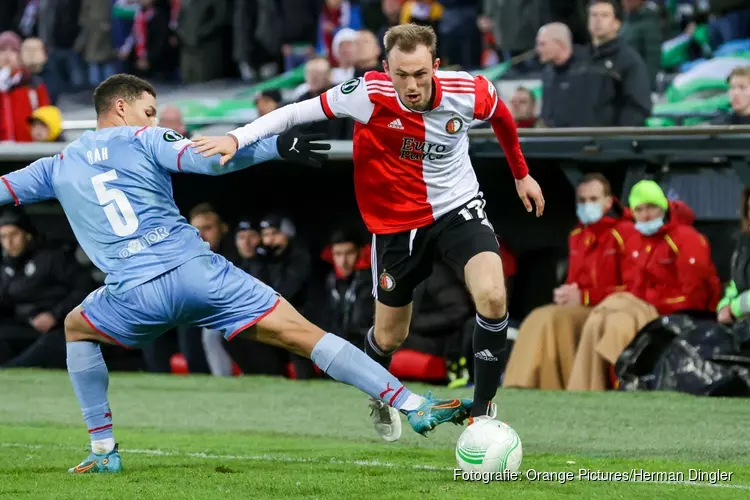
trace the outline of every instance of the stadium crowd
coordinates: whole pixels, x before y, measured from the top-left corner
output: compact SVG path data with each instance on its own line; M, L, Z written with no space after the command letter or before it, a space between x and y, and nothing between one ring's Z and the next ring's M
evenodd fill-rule
M521 89L516 108L520 125L556 127L643 125L652 108L652 91L662 91L679 64L709 55L721 44L750 37L750 10L742 0L607 1L495 0L69 0L7 0L0 7L0 141L63 141L62 116L55 106L61 94L89 89L116 72L128 72L157 81L193 83L223 78L239 78L254 83L305 64L305 83L290 96L295 100L308 98L352 77L380 67L383 34L388 27L407 22L433 25L439 36L439 55L444 66L473 70L506 61L512 64L505 78L542 78L541 96ZM281 94L271 91L257 97L261 114L283 103ZM331 131L335 138L349 139L346 125ZM533 106L542 95L542 107L538 112Z
M62 114L55 105L61 94L89 89L116 72L129 72L159 81L194 83L229 77L256 83L304 64L304 83L287 95L268 89L254 96L259 116L291 101L310 99L347 80L381 68L382 35L389 26L410 22L433 25L438 33L440 56L445 66L473 70L507 61L512 65L505 78L542 80L541 94L519 85L508 102L518 128L642 126L651 113L654 92L659 93L677 63L665 63L664 42L686 39L687 59L704 58L724 42L750 37L750 10L743 1L681 1L605 0L560 2L549 0L254 0L10 0L0 5L0 141L65 141ZM749 313L745 278L734 275L723 300L708 241L693 227L694 213L684 202L670 201L656 183L638 182L628 194L627 206L615 198L607 178L596 173L582 178L575 189L579 223L570 236L567 278L551 294L552 304L532 311L526 318L512 318L514 340L504 380L506 386L602 391L615 385L611 367L637 332L656 317L680 312L729 324ZM312 254L290 219L274 213L239 219L233 229L209 203L193 206L187 217L213 249L276 290L317 324L361 346L373 318L369 244L358 228L340 227L319 256ZM62 319L102 278L84 268L74 249L40 235L27 215L15 209L0 216L0 242L3 252L0 276L0 366L65 367ZM391 368L401 376L462 385L471 381L471 335L475 313L463 283L438 261L431 276L416 292L410 336ZM310 362L273 347L243 339L227 343L219 333L197 328L182 328L135 353L107 348L113 367L223 375L262 374L309 378L321 375ZM714 123L750 124L750 66L734 68L728 80L731 111L714 118ZM353 124L345 119L309 125L305 130L336 139L351 139ZM188 136L180 109L166 105L159 113L160 124ZM501 250L512 301L515 258L504 245ZM741 211L745 230L750 209L746 197Z

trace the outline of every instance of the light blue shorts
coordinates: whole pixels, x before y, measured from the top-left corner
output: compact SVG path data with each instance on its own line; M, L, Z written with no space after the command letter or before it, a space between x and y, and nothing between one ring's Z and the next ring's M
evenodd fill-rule
M227 340L258 322L278 305L280 298L275 291L238 268L217 253L197 257L162 275L122 293L112 294L106 285L91 293L82 303L84 319L100 333L122 346L130 348L138 347L153 340L168 330L182 324L188 324L220 331Z

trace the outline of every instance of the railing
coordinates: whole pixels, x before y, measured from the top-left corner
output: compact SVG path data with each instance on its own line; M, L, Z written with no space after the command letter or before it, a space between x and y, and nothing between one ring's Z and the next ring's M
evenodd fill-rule
M750 126L697 126L693 127L647 128L606 128L518 129L524 154L529 158L555 158L584 161L588 160L603 161L629 160L665 163L674 161L712 163L730 162L747 164L750 159ZM65 147L64 143L0 143L0 161L13 162L30 162L42 157L59 153ZM496 140L493 131L487 127L470 130L472 154L487 157L502 157L503 153ZM329 141L332 145L330 156L332 160L350 160L352 156L352 141ZM235 124L231 120L225 124Z

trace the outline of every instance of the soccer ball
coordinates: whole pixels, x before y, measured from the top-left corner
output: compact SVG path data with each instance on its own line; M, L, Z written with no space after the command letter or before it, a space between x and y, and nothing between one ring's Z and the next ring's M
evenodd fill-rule
M465 429L459 438L456 447L456 458L460 469L467 472L475 471L480 472L517 472L520 467L523 455L521 441L517 433L509 425L494 419L480 419Z

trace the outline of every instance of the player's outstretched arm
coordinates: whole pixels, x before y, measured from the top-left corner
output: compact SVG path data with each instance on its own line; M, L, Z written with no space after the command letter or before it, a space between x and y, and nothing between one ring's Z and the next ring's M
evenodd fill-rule
M229 163L221 164L218 156L208 157L197 153L191 147L191 141L168 129L154 128L137 136L160 166L173 172L197 173L207 175L222 175L268 161L282 158L319 167L328 156L318 151L330 150L330 145L310 142L316 140L320 140L321 136L302 135L291 132L261 140L240 150Z
M3 187L0 187L0 206L12 203L16 205L27 204L54 198L55 194L51 181L51 172L55 161L59 161L59 156L39 159L25 168L15 171L1 177Z
M221 165L226 164L237 152L261 139L284 133L297 125L326 120L327 117L322 107L320 97L311 99L281 107L262 117L244 126L231 131L226 136L210 137L204 137L196 140L193 145L194 151L206 157L221 154Z

